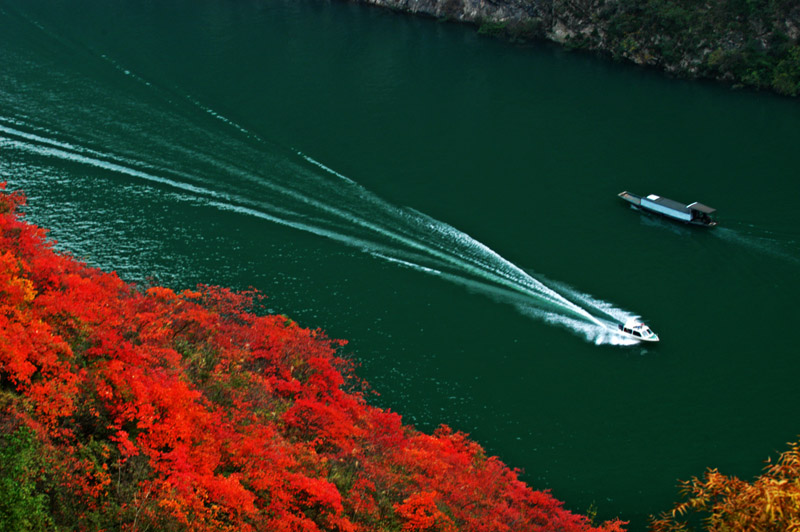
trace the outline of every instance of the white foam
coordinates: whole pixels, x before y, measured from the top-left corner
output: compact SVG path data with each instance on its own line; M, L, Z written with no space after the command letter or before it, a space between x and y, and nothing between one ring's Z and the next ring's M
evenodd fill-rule
M567 284L554 281L546 281L551 285L568 299L574 301L598 314L601 321L608 319L617 323L625 323L632 318L641 319L639 315L618 307L609 302L598 299L591 295L577 290Z
M300 151L297 151L297 154L304 158L304 159L310 163L339 178L352 184L357 184L353 180L330 168L309 156Z
M420 271L426 273L434 275L439 276L443 275L442 272L433 268L426 267L409 261L399 259L386 255L376 252L372 252L372 255L383 259L387 261L399 264L406 267Z
M51 146L31 144L12 139L5 138L9 145L21 150L45 156L87 165L113 172L130 176L165 185L198 195L214 197L226 197L215 191L185 183L174 181L116 163L95 158ZM0 127L0 131L6 128Z
M583 337L589 342L599 345L628 346L640 344L635 338L617 333L611 328L611 324L604 325L600 322L592 323L577 319L558 313L545 311L535 307L527 305L518 305L518 310L523 314L529 317L545 321L545 322L565 328Z

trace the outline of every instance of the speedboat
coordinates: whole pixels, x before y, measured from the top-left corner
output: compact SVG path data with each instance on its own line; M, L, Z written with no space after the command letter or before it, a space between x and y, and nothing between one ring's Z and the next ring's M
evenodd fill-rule
M659 337L646 325L637 319L635 318L631 318L624 324L618 324L618 332L624 335L630 336L640 341L657 342L659 341Z

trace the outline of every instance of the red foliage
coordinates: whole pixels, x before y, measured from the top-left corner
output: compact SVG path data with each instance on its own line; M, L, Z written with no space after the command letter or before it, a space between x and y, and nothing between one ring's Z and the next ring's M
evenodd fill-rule
M396 504L395 509L403 521L402 531L417 531L421 532L430 531L456 531L453 521L438 508L436 502L438 494L434 491L427 491L425 492L418 492L413 494L404 500L402 504Z
M621 531L619 520L594 528L585 517L568 512L548 493L531 489L495 457L487 457L479 445L445 427L428 436L403 425L399 415L367 405L360 393L345 391L345 384L358 382L336 350L344 343L330 340L321 332L304 329L282 316L257 316L250 311L257 295L210 287L177 293L161 286L143 290L52 250L43 231L21 220L17 210L23 202L21 195L0 193L0 383L6 417L17 417L35 429L51 460L56 519L65 528L94 528L98 522L123 523L126 530L146 526L208 530L362 531L400 528L409 531Z

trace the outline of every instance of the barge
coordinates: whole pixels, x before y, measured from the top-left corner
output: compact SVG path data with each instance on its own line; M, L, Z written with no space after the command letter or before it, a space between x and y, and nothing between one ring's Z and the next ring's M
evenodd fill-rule
M676 201L653 194L642 197L631 193L627 191L623 191L617 195L624 200L630 203L636 208L649 212L664 216L673 220L689 224L710 227L717 226L717 221L711 217L716 210L704 204L697 202L686 205Z

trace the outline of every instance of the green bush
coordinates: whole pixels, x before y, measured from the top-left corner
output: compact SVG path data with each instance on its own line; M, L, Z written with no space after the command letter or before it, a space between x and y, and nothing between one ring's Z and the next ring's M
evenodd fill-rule
M774 70L774 74L772 78L772 87L779 93L790 96L796 96L800 94L800 46L794 46L788 52L787 57L778 62Z
M0 532L12 532L42 530L52 527L52 520L46 509L48 501L46 494L37 492L37 481L40 480L43 469L37 443L32 431L28 427L22 426L11 433L0 436Z

